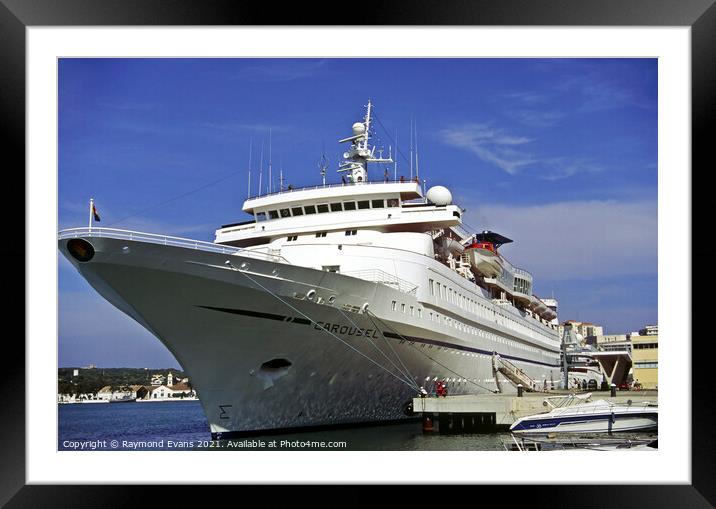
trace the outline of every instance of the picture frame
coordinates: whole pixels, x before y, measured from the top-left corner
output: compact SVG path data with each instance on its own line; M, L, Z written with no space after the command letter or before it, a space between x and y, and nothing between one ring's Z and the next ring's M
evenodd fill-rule
M706 172L713 157L708 149L707 126L714 116L716 96L713 85L716 77L716 8L712 0L655 3L642 0L580 2L501 0L446 5L435 1L396 5L371 6L372 13L380 13L378 24L383 25L607 26L690 26L692 36L692 167L702 166ZM288 5L268 15L269 6L254 5L244 6L228 2L203 3L194 1L165 2L158 0L124 3L120 7L107 1L66 0L60 5L47 1L0 0L0 59L4 83L0 97L0 110L5 128L6 152L17 167L24 164L25 101L26 29L33 26L156 25L272 25L295 24L297 19L315 25L299 4ZM713 406L708 404L709 346L699 346L699 354L692 357L692 483L688 485L666 485L610 486L608 497L600 486L530 486L510 491L510 504L573 505L576 499L582 507L602 507L606 501L627 505L711 507L716 503L716 487L712 481L716 476L715 447L709 437ZM9 334L4 357L12 360L5 373L7 391L4 404L6 419L1 423L0 501L9 507L50 506L72 499L72 506L117 505L139 500L141 487L56 485L50 486L27 485L25 481L25 443L31 439L25 432L25 380L25 349ZM346 22L376 24L374 17L337 15L325 25L341 25ZM7 316L19 317L24 309L24 300L15 297L6 309ZM7 218L15 218L22 205L9 200L3 203ZM693 186L693 204L705 203L705 189ZM4 260L17 255L17 241L2 248ZM698 255L711 254L708 248L693 251L692 266L697 266ZM693 310L704 312L705 301L693 297ZM500 486L490 489L498 498L505 491ZM362 501L356 488L354 496L341 498ZM20 270L12 276L20 286ZM441 503L441 495L435 494L434 503ZM19 240L20 234L7 237ZM700 216L693 210L694 221ZM421 503L429 503L421 495Z

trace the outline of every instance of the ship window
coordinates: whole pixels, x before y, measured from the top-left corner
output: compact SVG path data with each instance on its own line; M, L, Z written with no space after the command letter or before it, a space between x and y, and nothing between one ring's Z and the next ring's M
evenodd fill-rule
M372 208L383 208L384 206L384 200L380 199L376 200L372 200Z
M289 209L281 209L280 212L281 218L290 217L290 214L291 216Z
M404 314L405 313L406 307L404 303L402 303L401 306L401 310Z
M328 204L319 204L317 207L318 213L324 213L329 212L329 208Z
M275 210L271 210L267 213L269 214L269 219L276 219L279 217L278 213L279 212Z
M346 236L353 236L357 235L357 230L346 230L345 233Z
M431 279L429 279L429 287L430 295L434 295L434 281Z
M316 238L326 237L327 233L328 232L318 232L315 234Z
M322 266L323 270L324 271L328 272L339 273L340 271L340 266L336 265L330 265L328 266Z
M459 212L455 211L453 211L453 216L460 218L461 217Z
M399 200L397 199L388 199L387 202L387 207L398 207L399 205Z
M339 201L339 203L331 203L330 206L331 211L334 212L342 211L342 205Z
M265 221L266 219L266 213L264 212L257 212L256 215L256 220L259 221Z
M297 236L293 235L295 236L288 236L287 239L288 242L295 241L297 240Z
M357 202L359 210L360 209L366 209L370 208L370 201L366 200L364 201L359 201Z
M414 316L414 307L412 306L410 306L410 312L411 316Z
M391 308L394 312L396 309L397 302L396 301L392 301L391 306Z
M344 210L348 211L349 210L356 210L356 203L354 202L344 202L343 205Z
M304 210L307 215L316 213L316 209L314 205L307 205L309 206L304 206Z
M299 216L303 215L303 209L300 207L293 207L291 210L293 216Z

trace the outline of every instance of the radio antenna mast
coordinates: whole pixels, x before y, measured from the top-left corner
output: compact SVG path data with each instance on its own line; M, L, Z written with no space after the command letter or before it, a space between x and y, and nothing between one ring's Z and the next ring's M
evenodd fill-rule
M396 156L396 157L394 161L394 181L397 181L397 162L398 156L397 158L398 150L398 133L396 128L395 135Z
M252 150L252 139L250 136L249 152L248 173L248 181L247 198L251 197L251 172Z
M415 161L416 169L415 167L416 172L416 176L417 177L419 182L419 158L418 143L417 126L417 122L415 125L415 157L416 163ZM412 179L412 174L411 177Z
M271 193L273 188L272 187L272 132L270 127L269 129L269 168L268 166L269 174L269 193Z
M410 178L412 181L413 173L413 119L411 115L410 128Z
M263 156L264 140L262 140L261 148L260 161L259 183L258 197L259 196L261 196L262 182L263 161Z

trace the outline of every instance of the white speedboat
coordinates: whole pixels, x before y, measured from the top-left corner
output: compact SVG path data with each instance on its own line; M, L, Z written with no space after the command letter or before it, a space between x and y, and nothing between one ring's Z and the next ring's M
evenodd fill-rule
M511 433L528 434L575 433L606 433L630 431L644 431L658 429L658 406L648 403L637 405L616 405L604 400L599 400L594 402L560 408L555 408L551 412L524 417L517 420L510 428Z

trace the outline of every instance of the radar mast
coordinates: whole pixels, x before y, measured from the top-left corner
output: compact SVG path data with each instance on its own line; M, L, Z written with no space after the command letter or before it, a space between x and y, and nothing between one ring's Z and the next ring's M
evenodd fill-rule
M338 172L347 172L348 174L350 183L362 183L368 181L367 166L369 162L386 163L393 163L392 157L386 158L378 157L374 157L375 147L369 147L372 102L368 100L367 109L364 121L354 123L352 127L353 135L338 141L341 143L351 142L350 149L343 154L344 161L339 165Z

